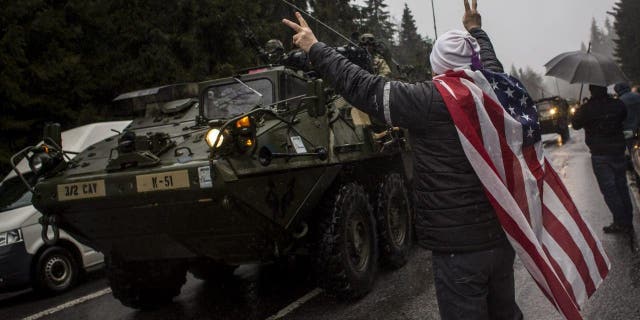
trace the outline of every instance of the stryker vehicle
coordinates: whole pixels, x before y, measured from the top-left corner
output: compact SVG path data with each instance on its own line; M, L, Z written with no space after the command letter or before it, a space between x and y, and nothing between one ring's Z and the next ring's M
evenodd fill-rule
M282 257L301 255L312 257L320 286L336 296L351 298L365 295L372 287L378 264L397 269L406 263L412 242L413 218L407 187L412 175L408 136L403 130L381 126L337 96L311 73L282 66L264 66L238 76L199 83L177 84L123 94L114 100L113 107L119 116L131 116L134 120L122 133L94 144L69 161L60 147L59 125L45 126L45 144L25 149L13 158L27 156L32 170L39 178L32 188L34 206L43 213L44 237L47 242L55 242L60 228L105 255L108 279L114 295L127 307L151 309L170 302L179 292L188 270L200 279L218 279L232 276L235 267L242 264L279 261Z

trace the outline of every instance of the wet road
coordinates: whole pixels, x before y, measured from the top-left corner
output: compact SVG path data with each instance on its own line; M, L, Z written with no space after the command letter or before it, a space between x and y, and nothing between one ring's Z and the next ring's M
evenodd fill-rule
M348 319L352 320L379 319L439 319L433 286L430 253L416 248L408 264L398 271L380 271L373 292L358 301L339 301L326 295L316 288L305 263L293 261L286 265L244 266L236 272L238 283L231 288L205 282L189 277L179 297L170 305L154 312L140 312L123 306L113 298L101 273L93 274L72 292L54 298L41 298L29 291L10 294L0 294L0 319L233 319ZM560 174L578 206L600 238L612 262L612 271L600 288L587 304L583 312L585 319L640 319L640 257L636 239L625 236L603 234L602 227L610 223L611 217L597 186L582 132L574 132L572 141L565 145L558 144L555 134L544 136L547 155ZM515 263L517 299L526 319L562 319L543 296L520 262ZM639 203L638 190L633 184L634 206ZM640 230L640 220L636 211L635 221L636 230Z

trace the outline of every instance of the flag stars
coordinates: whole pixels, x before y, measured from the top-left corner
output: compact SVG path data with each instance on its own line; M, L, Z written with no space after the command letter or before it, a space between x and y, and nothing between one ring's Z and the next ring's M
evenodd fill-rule
M533 134L535 133L535 129L534 131L533 127L530 127L528 131L527 132L527 137L532 138L533 138Z
M513 94L514 94L515 91L511 88L509 87L505 92L507 96L511 97L509 98L514 98Z
M530 119L529 115L525 114L523 114L522 117L524 119L527 121L531 121L531 117Z
M520 102L522 106L526 106L528 98L526 95L523 95L521 99L520 98Z
M491 85L493 89L494 90L495 90L499 89L498 82L497 83L495 79L492 79L491 84Z
M511 115L516 115L515 108L514 108L511 106L509 106L508 110L510 111Z

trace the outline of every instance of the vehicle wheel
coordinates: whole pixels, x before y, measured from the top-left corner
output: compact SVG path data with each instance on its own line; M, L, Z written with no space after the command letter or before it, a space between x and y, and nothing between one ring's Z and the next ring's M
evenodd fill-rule
M413 219L408 195L404 180L400 174L396 173L392 173L384 177L383 181L379 184L378 189L376 205L376 216L381 258L383 265L393 269L397 269L403 266L407 263L412 243Z
M566 125L561 128L560 134L562 141L562 143L567 143L570 139L570 130L568 126Z
M316 234L317 240L317 250L315 257L321 287L331 294L345 298L358 298L369 292L372 287L377 269L378 250L375 223L366 192L361 185L354 183L348 183L341 186L325 198L322 206L321 217Z
M125 261L111 257L105 259L106 265L107 277L114 297L121 301L122 304L128 307L144 310L149 310L156 309L164 305L171 303L172 299L178 295L182 286L185 282L187 269L184 263L177 261Z
M78 263L70 251L65 248L57 246L46 248L39 256L34 269L34 290L47 293L58 293L66 291L76 283L79 275L79 268Z

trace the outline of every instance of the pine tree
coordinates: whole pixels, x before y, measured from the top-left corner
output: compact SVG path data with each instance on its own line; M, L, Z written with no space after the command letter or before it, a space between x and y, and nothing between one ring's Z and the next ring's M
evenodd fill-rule
M591 42L591 51L613 58L615 45L614 41L615 37L615 32L608 18L605 22L605 28L603 29L599 27L594 19L592 19L591 34L590 40Z
M615 20L614 25L618 38L615 42L617 46L615 54L621 64L623 70L627 76L636 84L640 83L640 19L637 18L640 16L640 2L636 0L622 0L617 2L614 8L614 14Z
M602 31L598 26L595 19L594 17L592 20L590 35L591 52L601 53L603 51L604 47L604 35Z
M603 54L604 54L614 59L615 54L615 50L616 46L615 41L617 39L617 35L611 22L608 17L605 21L604 32L605 32L604 45L604 50Z
M371 33L389 49L394 42L393 40L395 33L395 27L391 20L390 14L387 10L387 5L384 0L367 0L366 5L362 12L365 23L362 32L366 32Z
M523 70L522 68L516 68L514 64L511 67L510 75L520 80L525 87L527 91L531 96L535 100L545 97L547 94L544 87L542 75L539 74L529 67Z
M414 16L407 4L405 4L399 30L398 44L394 50L394 55L399 63L406 65L411 65L414 69L410 80L425 80L430 72L428 56L429 55L432 41L429 39L423 39L418 32Z
M357 9L351 4L351 0L311 0L309 3L311 9L313 10L314 16L346 37L352 37L350 36L358 31L359 27L357 23L359 13ZM316 36L324 42L335 46L345 44L346 40L334 33L321 26L317 23L313 21L308 21L316 34Z
M0 123L0 174L8 172L8 159L11 154L41 138L41 129L45 122L58 122L67 128L98 120L109 119L104 112L118 93L178 82L199 81L232 74L236 70L253 65L256 55L252 45L243 40L246 27L240 24L241 17L254 29L256 41L263 43L273 37L290 45L291 31L281 25L282 17L293 17L295 10L273 0L259 0L248 2L221 0L200 1L196 0L167 1L157 0L67 0L55 1L39 0L23 1L9 4L4 0L0 14ZM303 9L307 9L305 0L290 0Z

